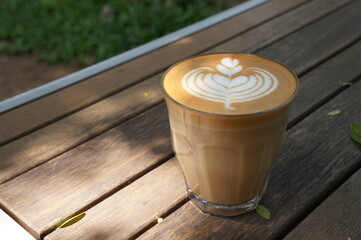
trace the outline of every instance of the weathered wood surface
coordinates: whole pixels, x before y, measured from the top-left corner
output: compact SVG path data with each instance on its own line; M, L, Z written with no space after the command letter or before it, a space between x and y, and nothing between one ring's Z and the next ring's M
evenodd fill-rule
M117 94L101 101L43 128L0 148L0 156L4 157L0 164L0 183L12 178L60 154L69 149L74 147L119 123L128 119L138 113L162 101L162 97L159 87L159 81L162 74L158 74L145 81ZM262 35L271 36L270 32L274 32L273 39L277 39L288 34L298 28L301 24L305 25L317 17L319 17L326 13L326 10L330 11L349 1L330 1L319 13L311 11L320 7L320 3L324 3L322 0L309 3L300 7L301 11L297 8L291 12L274 19L266 24L255 28L256 31L247 32L237 37L238 45L231 44L232 48L228 47L227 42L221 45L228 48L224 50L239 51L252 51L265 45L270 42L264 42ZM277 27L277 23L290 22L294 23L293 18L298 19L297 24ZM359 74L358 68L356 69L350 69L349 74ZM341 68L352 66L356 66L351 64L346 64ZM250 33L254 40L249 42ZM352 55L353 59L361 60ZM324 88L326 94L329 88ZM143 93L148 93L146 98ZM243 39L243 35L249 36Z
M340 46L346 46L360 39L359 31L355 29L355 26L359 26L361 23L361 16L360 12L361 6L361 1L353 1L353 2L326 17L320 19L310 25L273 44L271 48L267 48L257 52L257 54L267 57L274 58L277 56L275 60L277 60L285 64L298 73L302 74L311 68L314 67L317 62L327 59L332 51L336 52L340 50ZM301 65L299 61L305 61ZM298 45L297 49L293 48Z
M344 5L352 1L324 0L315 0L307 3L283 14L276 18L263 24L256 28L251 29L242 34L237 36L226 42L218 45L210 50L206 53L219 52L254 52L262 48L303 27L307 24L310 24L314 21L326 15Z
M3 114L0 117L0 145L33 130L44 126L48 123L59 119L69 114L92 104L123 89L143 80L151 75L161 71L180 59L203 51L240 33L252 28L309 0L273 0L218 24L168 45L127 63L121 65L113 69L100 74L63 90L50 95Z
M177 161L173 158L167 162L100 203L86 212L86 218L72 227L62 229L58 229L46 237L47 240L82 239L127 239L131 238L144 228L157 223L156 217L162 217L170 209L181 203L186 201L186 193L182 173Z
M338 93L348 87L341 84L348 82L352 83L358 80L361 76L361 58L359 57L361 53L361 40L355 44L322 64L312 71L307 73L300 79L301 83L299 89L298 96L295 101L291 110L289 117L291 125L300 120L305 116L303 115L299 115L301 108L305 115L306 114L310 113ZM307 96L307 99L306 99L301 96ZM317 99L317 102L313 101Z
M188 202L169 216L162 222L143 234L139 239L276 239L280 239L298 222L304 217L353 172L361 167L361 159L360 150L349 137L348 126L352 123L358 122L361 118L361 105L356 103L361 102L361 80L333 99L287 132L283 150L272 169L268 189L261 203L271 211L271 219L265 220L254 211L247 214L231 218L223 218L201 213L192 203ZM339 109L343 112L336 116L327 116L328 111ZM328 239L326 238L314 238L318 239Z
M121 176L117 172L116 168L127 168L117 170L127 172L128 170L137 168L138 172L145 171L161 160L171 152L167 118L164 103L147 112L141 117L137 117L106 133L42 165L0 186L0 196L1 202L22 217L29 220L28 225L33 227L38 234L43 234L62 219L79 211L83 206L91 206L107 196L108 192L113 192L120 187L129 175ZM336 56L311 72L308 76L317 76L322 79L324 84L329 82L338 83L338 78L332 78L332 72L323 70L331 67L337 70L353 63L354 58L350 56L349 52L357 53L360 49L359 43ZM163 149L159 156L148 149L149 144L157 144L153 141L148 142L151 135L155 136L159 131L163 132L158 140L168 145ZM136 162L133 167L131 161L124 163L117 159L116 154L130 155L135 154L144 155L143 162L140 167ZM318 103L318 98L309 98L308 92L317 95L316 90L323 92L323 89L315 88L314 85L309 85L309 89L304 89L304 94L299 96L299 101L304 101L314 105ZM18 201L30 193L23 189L13 190L25 184L24 189L36 188L37 192L32 192L26 201ZM67 199L61 196L71 196L80 183L85 189L79 189L78 198ZM141 130L136 134L121 134L127 129L134 129L135 123ZM360 73L361 69L354 69L352 74L345 76L352 78ZM296 106L298 114L303 115L305 110L302 105ZM108 148L103 148L104 143L110 141L117 142ZM337 84L329 84L336 89L329 88L330 92L342 87ZM49 202L45 206L38 199L48 198ZM51 199L56 199L59 205L53 206ZM142 220L137 219L140 225L144 225L144 221L149 221L149 219ZM136 139L142 137L146 142L139 143ZM49 169L53 169L56 165L56 171L49 175ZM135 148L140 144L144 146L142 150ZM87 179L88 175L92 176L96 173L92 180ZM57 187L52 190L46 183ZM305 81L301 77L301 85L311 79ZM74 178L77 173L72 169L77 169L80 173ZM162 202L162 205L169 206L170 203ZM178 192L180 199L184 192ZM80 163L87 165L79 168ZM107 169L103 169L104 164L108 165ZM64 179L71 179L73 180L64 182ZM89 189L93 190L88 194L86 193ZM50 176L50 182L45 180ZM108 206L102 209L112 209ZM158 126L154 130L151 126ZM88 164L94 168L87 168ZM114 137L116 131L118 138ZM111 160L104 156L110 156ZM107 162L100 165L99 162ZM130 140L126 136L131 136ZM153 122L157 120L162 122Z
M5 209L34 236L38 238L47 231L52 229L58 222L75 213L95 204L121 188L144 173L147 169L151 169L171 157L172 153L169 137L168 121L165 106L162 104L103 134L96 138L41 165L10 181L0 185L0 206Z
M112 97L90 106L89 107L45 127L28 135L8 144L0 147L0 184L42 163L61 154L66 151L75 147L93 137L130 118L161 101L161 93L159 87L159 79L154 79L151 81L146 81L128 89ZM145 91L149 96L144 96Z
M352 240L361 239L361 193L360 189L361 183L361 170L359 170L330 196L308 216L294 229L286 236L285 240L321 239L343 240L352 239Z

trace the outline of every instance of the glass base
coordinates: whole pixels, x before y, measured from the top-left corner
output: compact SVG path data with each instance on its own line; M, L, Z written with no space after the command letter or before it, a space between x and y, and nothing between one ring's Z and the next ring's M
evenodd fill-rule
M266 185L260 195L259 195L255 198L247 202L237 205L230 206L226 205L222 205L209 202L200 198L194 193L193 193L191 189L187 188L187 194L188 196L196 206L204 212L212 215L226 217L230 217L235 216L254 210L257 206L260 200L264 194L267 184Z

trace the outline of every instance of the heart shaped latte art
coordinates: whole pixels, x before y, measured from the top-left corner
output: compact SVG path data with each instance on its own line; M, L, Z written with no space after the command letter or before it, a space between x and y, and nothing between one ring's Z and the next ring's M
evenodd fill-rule
M211 101L224 103L225 109L234 110L236 109L230 105L236 103L254 100L266 96L275 90L278 85L278 80L272 73L260 68L250 68L244 69L237 59L223 58L220 64L217 65L217 70L209 67L200 67L190 71L183 76L182 81L182 86L186 91L194 96ZM248 73L250 74L242 74L242 72Z

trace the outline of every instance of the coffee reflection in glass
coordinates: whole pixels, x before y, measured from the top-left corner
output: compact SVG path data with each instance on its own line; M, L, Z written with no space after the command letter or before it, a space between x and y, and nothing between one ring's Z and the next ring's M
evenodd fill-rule
M170 123L173 148L184 175L188 196L202 211L219 216L234 216L255 209L265 191L272 164L282 145L287 124L287 119L289 111L298 89L298 80L295 74L287 67L273 60L252 55L233 53L218 53L192 57L179 62L174 65L164 74L161 85L168 110Z

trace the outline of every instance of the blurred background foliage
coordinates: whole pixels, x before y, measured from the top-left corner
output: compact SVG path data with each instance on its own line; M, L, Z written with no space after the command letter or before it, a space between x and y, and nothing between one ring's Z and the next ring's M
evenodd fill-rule
M219 12L229 7L221 0L110 0L106 1L98 0L0 0L0 54L16 54L34 53L38 60L53 63L62 62L85 66L100 61L147 42Z

